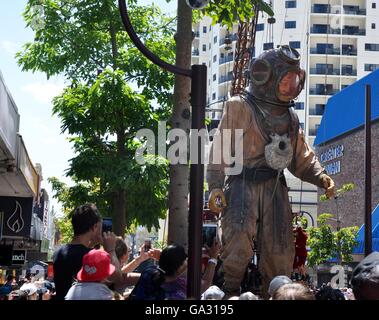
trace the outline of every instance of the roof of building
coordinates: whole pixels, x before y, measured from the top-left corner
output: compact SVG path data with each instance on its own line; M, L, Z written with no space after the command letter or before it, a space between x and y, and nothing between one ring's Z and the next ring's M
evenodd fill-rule
M314 144L316 147L364 125L365 119L365 88L366 84L371 84L371 115L372 120L379 119L379 86L377 85L379 82L379 69L374 71L337 93L328 100L322 120L318 129L316 138Z

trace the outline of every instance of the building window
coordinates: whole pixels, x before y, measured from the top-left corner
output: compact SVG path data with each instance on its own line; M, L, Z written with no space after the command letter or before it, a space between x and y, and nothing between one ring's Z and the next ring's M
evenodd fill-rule
M256 29L256 31L263 31L264 29L264 23L259 23L261 24L257 24Z
M216 93L213 93L212 96L212 100L215 100L216 98Z
M374 23L372 23L371 26L372 29L376 29L376 24Z
M379 69L379 64L365 64L364 69L364 71L374 71L378 69Z
M290 41L289 44L290 47L298 49L300 48L300 41Z
M216 45L217 41L217 36L215 36L214 38L214 42Z
M296 8L296 0L294 1L286 1L285 4L285 8Z
M372 8L375 9L376 7L376 3L372 3Z
M213 81L216 81L216 74L213 74Z
M295 109L298 110L304 110L304 102L296 102L295 105Z
M213 62L216 62L217 60L217 55L214 55L213 58Z
M213 30L212 29L212 25L209 26L209 31Z
M296 28L296 21L285 21L285 28L288 29Z
M379 44L372 44L366 43L365 46L365 50L368 51L379 51Z
M304 124L305 123L301 122L299 124L302 129L303 131L304 129Z
M206 49L206 45L204 43L202 46L202 51L204 51L205 53Z
M203 33L207 33L207 27L205 26L203 26Z
M211 43L209 43L209 50L211 50Z
M263 50L266 50L273 49L274 44L271 42L269 43L264 43L263 46Z

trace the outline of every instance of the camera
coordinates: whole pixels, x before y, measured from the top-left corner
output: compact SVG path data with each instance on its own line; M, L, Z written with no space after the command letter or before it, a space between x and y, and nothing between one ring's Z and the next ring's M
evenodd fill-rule
M215 224L204 224L202 230L202 242L203 246L208 245L206 246L211 247L213 244L215 237L217 242L218 226Z
M144 251L147 252L152 248L151 240L150 239L146 239L144 245Z
M102 227L102 232L112 232L112 218L106 217L107 218L103 218Z

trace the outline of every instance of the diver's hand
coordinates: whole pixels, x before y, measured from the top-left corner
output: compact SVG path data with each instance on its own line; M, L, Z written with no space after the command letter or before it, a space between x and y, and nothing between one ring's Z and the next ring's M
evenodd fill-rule
M320 179L325 189L325 194L329 199L335 196L336 195L335 190L335 184L333 180L326 174L322 174L320 177Z

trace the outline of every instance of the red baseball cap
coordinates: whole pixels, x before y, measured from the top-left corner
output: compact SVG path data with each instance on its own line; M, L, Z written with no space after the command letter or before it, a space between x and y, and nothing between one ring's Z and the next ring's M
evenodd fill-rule
M110 263L111 261L110 256L106 251L93 249L83 256L82 264L82 268L77 274L77 280L84 282L98 282L103 280L112 274L115 270L115 266Z

